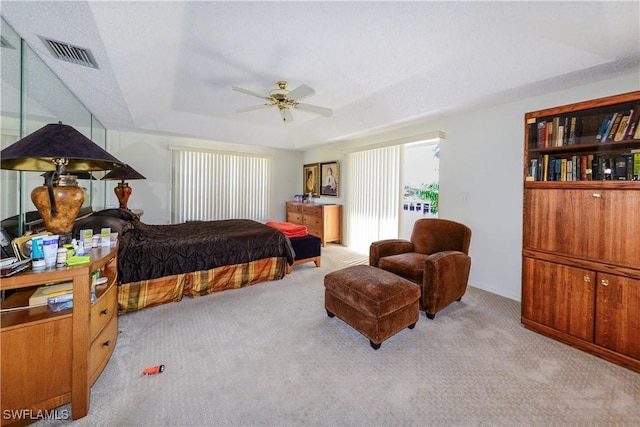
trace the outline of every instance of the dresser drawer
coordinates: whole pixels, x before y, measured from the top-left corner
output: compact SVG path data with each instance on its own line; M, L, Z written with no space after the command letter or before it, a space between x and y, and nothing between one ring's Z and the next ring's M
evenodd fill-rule
M307 228L308 234L313 235L322 239L323 239L323 231L321 227L313 226L308 226Z
M289 222L295 224L302 224L302 218L303 218L301 213L294 213L288 212L287 215L287 222Z
M117 316L111 316L111 319L107 325L93 342L90 347L89 368L91 383L92 385L100 374L106 365L115 347L117 338Z
M303 220L303 224L307 226L309 228L317 228L322 229L322 224L323 222L321 217L314 217L304 216Z
M287 213L297 213L301 214L302 212L302 205L298 203L289 202L288 201L286 205Z
M117 303L116 304L117 296L117 287L114 283L96 302L92 304L90 318L90 337L93 338L116 313Z
M303 207L303 213L305 217L310 216L318 217L322 217L322 214L323 210L322 206L310 206L308 205Z

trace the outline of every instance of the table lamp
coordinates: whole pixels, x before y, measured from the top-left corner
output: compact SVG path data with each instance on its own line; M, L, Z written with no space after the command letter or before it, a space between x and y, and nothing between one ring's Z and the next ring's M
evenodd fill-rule
M48 124L4 149L0 153L1 168L20 171L53 171L45 175L45 184L34 189L30 195L33 203L42 217L47 231L60 235L61 244L71 240L73 225L85 199L85 190L77 185L75 176L66 173L66 169L77 171L88 171L109 170L120 167L123 163L72 127L58 122L58 124Z
M132 189L124 180L147 179L131 167L125 164L124 166L112 170L103 177L102 180L118 180L122 181L113 189L119 201L119 207L121 208L128 209L128 199L132 193Z

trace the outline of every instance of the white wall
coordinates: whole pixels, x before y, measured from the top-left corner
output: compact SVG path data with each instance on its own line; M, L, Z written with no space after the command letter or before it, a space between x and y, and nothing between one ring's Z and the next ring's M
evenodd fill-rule
M130 209L144 209L143 222L150 224L166 224L170 222L170 182L171 160L169 146L184 146L235 152L267 154L272 158L271 190L269 211L271 220L278 221L285 221L285 201L292 199L294 194L300 194L301 178L302 153L298 151L275 149L179 137L135 132L108 131L107 150L120 160L127 163L147 179L128 182L133 191L128 203ZM106 205L118 206L118 202L113 191L118 181L109 181Z
M636 73L625 76L525 99L491 108L430 120L378 135L324 145L301 152L271 149L201 140L127 132L108 131L108 151L146 176L146 180L129 182L134 190L128 205L133 209L144 209L144 221L151 224L168 224L170 217L170 160L169 145L184 145L238 151L269 152L273 157L273 190L270 208L273 220L281 221L285 219L284 202L302 191L302 164L339 160L340 164L340 198L322 197L315 202L344 204L346 196L344 192L344 150L350 147L372 144L440 130L446 133L446 139L441 142L440 165L440 217L466 223L473 231L470 253L472 260L470 285L520 301L521 294L522 190L523 177L524 115L527 112L640 89L640 79ZM113 191L108 191L110 199L107 204L118 205Z
M319 147L305 151L303 163L344 159L343 151L348 147L366 145L440 130L446 133L446 139L441 142L440 163L440 206L439 217L463 222L473 230L470 252L472 259L470 285L520 301L521 295L521 263L524 142L524 114L527 112L640 89L640 80L638 74L630 74L622 77L542 95L490 108L424 122L383 134ZM345 203L343 193L338 203ZM343 170L340 175L346 176Z

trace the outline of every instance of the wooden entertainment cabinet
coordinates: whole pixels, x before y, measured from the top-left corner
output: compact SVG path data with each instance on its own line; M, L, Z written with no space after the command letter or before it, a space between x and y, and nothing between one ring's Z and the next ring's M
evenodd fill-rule
M100 375L110 358L117 340L117 247L111 248L94 248L91 253L91 262L83 265L39 272L29 271L0 279L0 290L17 290L2 303L1 324L1 393L2 425L26 425L53 413L53 409L70 402L72 414L57 414L61 419L70 415L74 419L82 418L88 413L90 398L90 388ZM65 282L73 281L73 308L55 312L47 306L29 307L29 298L38 287L44 284ZM96 301L91 303L92 274L99 270L101 277L107 277L107 282L96 286Z
M640 113L640 91L628 93L527 113L525 117L522 295L522 323L528 328L633 370L640 373L640 134L626 124L637 123ZM603 125L606 119L613 123L608 130ZM623 122L627 131L620 130Z
M323 248L329 242L334 242L341 243L342 217L342 205L334 204L322 204L291 202L286 202L286 217L288 222L307 226L308 233L321 239Z

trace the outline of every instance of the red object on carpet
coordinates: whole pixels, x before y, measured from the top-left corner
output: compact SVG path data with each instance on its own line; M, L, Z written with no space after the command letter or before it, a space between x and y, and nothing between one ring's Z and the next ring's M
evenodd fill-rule
M303 237L308 235L308 231L306 225L300 225L287 222L276 222L270 221L265 223L265 225L272 227L284 233L287 237L292 238L299 237Z

